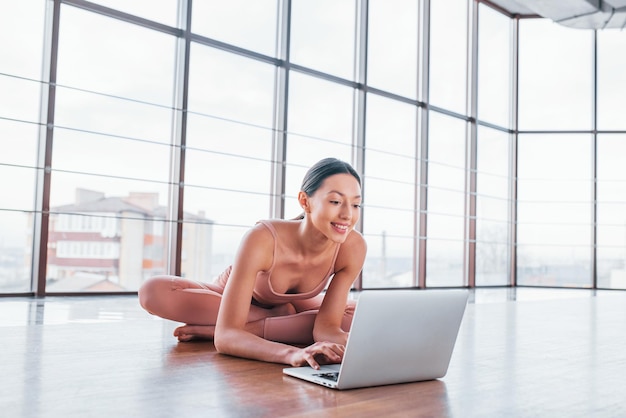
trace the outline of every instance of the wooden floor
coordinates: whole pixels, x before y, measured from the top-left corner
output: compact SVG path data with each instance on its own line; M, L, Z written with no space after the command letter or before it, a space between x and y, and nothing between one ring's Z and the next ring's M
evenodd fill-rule
M0 298L0 416L5 417L322 417L330 416L441 417L626 417L626 292L518 288L514 289L481 289L473 292L462 325L448 373L443 379L433 381L345 391L337 391L283 376L282 365L250 361L217 354L211 342L178 343L170 334L177 324L150 316L139 308L135 297L51 297L43 299Z

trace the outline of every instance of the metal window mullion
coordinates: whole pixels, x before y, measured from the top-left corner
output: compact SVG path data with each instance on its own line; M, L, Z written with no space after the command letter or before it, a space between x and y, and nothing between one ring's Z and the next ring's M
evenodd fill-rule
M367 77L368 43L368 20L369 0L356 0L356 34L355 38L357 42L355 46L355 78L357 83L354 110L353 161L355 168L364 179L365 171L365 149L366 143L365 134L367 93L366 95ZM362 229L362 220L358 226Z
M355 37L356 41L355 48L355 79L357 83L356 92L354 93L353 128L353 133L352 162L355 168L360 174L363 184L363 197L366 202L367 191L365 173L366 128L367 92L366 94L367 78L368 34L368 20L369 0L356 0L356 32ZM361 213L358 223L355 227L362 232L364 231L364 213ZM362 271L355 282L354 287L357 290L362 290Z
M419 62L418 69L418 100L425 103L424 107L418 108L418 140L416 145L418 150L417 157L419 163L416 186L418 184L416 213L419 219L417 223L418 231L416 235L416 252L417 266L413 268L417 287L426 288L427 222L428 146L429 117L428 113L429 95L429 68L430 34L430 0L423 0L420 4L418 23L421 29L418 33L418 58Z
M477 112L478 100L477 96L478 74L478 2L471 2L468 21L470 26L468 32L468 77L467 82L468 92L467 96L468 100L467 106L470 117L469 123L466 162L466 207L465 224L464 267L465 271L464 276L466 283L469 287L475 287L476 263L476 233L477 159Z
M591 186L591 203L592 207L591 214L592 241L591 252L591 272L592 288L596 290L598 286L597 267L597 232L598 218L597 171L597 164L598 126L597 122L598 94L598 85L597 81L598 69L598 38L596 29L593 36L594 45L593 50L593 88L592 111L592 131L591 170L592 179Z
M510 268L509 273L509 284L515 288L517 285L517 187L518 183L517 179L518 169L517 153L519 130L518 98L519 86L519 18L511 19L511 72L510 85L511 97L510 122L512 131L510 145L509 162L510 166L509 193L510 220L509 239L510 250L509 255L510 260L509 264Z
M37 297L44 297L46 291L47 259L47 246L49 234L49 219L52 152L54 127L58 49L60 14L60 0L46 2L44 37L44 46L40 103L40 124L39 143L37 167L43 167L37 170L35 193L34 227L32 249L32 258L31 289Z
M175 36L181 36L181 30L170 26L122 11L117 9L104 6L91 1L81 0L61 0L62 3L93 13L129 23Z
M184 188L186 151L188 92L189 84L190 40L192 4L192 0L179 0L178 9L179 25L182 29L182 37L177 38L175 85L173 120L173 140L171 158L169 209L167 220L169 224L168 245L168 256L167 270L169 274L180 276L182 272L181 267L182 242L184 214Z
M285 214L286 196L285 184L286 172L287 138L287 118L288 108L289 74L288 65L289 59L291 12L291 0L281 0L278 9L276 51L279 64L276 69L275 78L274 116L273 123L271 184L270 216L276 218L284 218Z

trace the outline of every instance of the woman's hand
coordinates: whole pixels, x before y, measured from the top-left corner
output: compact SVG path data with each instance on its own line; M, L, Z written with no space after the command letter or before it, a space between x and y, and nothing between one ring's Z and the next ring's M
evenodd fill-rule
M317 342L305 348L296 350L290 358L290 364L297 367L307 365L315 369L319 369L321 364L334 364L341 363L345 350L345 346L339 344L328 342Z

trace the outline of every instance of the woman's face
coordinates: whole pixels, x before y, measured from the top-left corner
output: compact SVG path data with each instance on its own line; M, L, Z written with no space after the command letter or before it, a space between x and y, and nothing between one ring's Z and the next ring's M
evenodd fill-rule
M334 174L326 178L320 187L311 197L301 192L301 203L315 226L332 241L339 243L343 243L358 221L360 216L361 196L361 189L356 178L349 174Z

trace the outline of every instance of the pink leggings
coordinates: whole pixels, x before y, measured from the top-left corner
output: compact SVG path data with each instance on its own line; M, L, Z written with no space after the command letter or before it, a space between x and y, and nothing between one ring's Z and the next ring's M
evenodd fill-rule
M192 325L215 326L223 291L219 285L203 283L174 276L156 276L145 282L139 290L139 301L142 307L150 313L163 318ZM313 327L315 318L323 299L321 294L313 298L289 302L296 313L284 316L271 316L271 310L251 304L248 322L264 320L264 331L260 337L269 340L293 344L311 344L313 340ZM355 307L355 301L349 300L346 306L342 324L343 331L349 331Z

